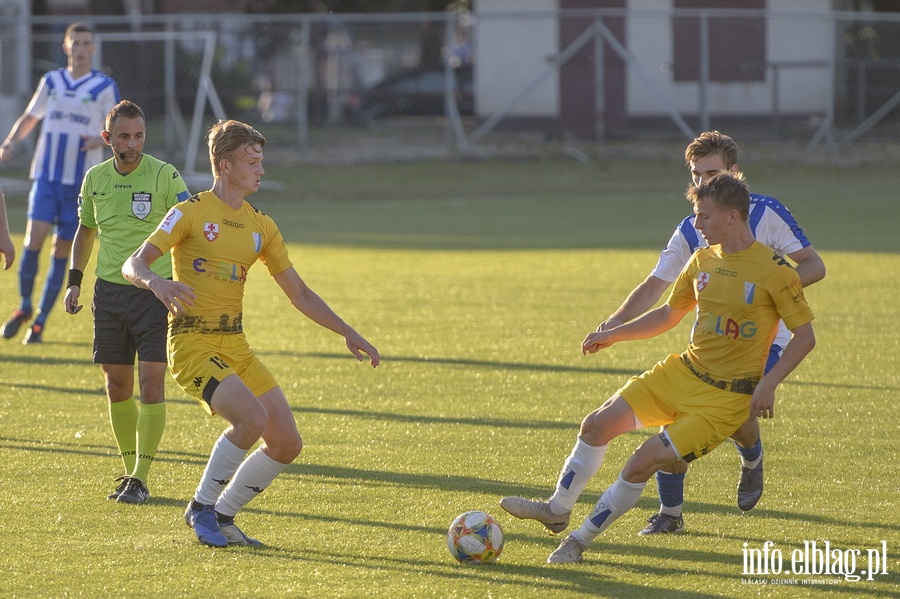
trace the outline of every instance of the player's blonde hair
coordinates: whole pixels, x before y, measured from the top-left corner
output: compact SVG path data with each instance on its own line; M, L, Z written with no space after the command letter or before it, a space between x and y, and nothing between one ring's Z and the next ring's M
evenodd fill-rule
M749 188L743 180L743 173L721 172L710 178L699 186L689 186L686 192L687 199L695 206L700 199L710 199L716 206L729 210L733 209L738 212L743 221L747 222L749 218L750 196Z
M690 167L695 162L699 159L709 155L717 154L722 157L726 169L732 168L738 161L739 148L731 137L715 130L702 133L691 142L687 147L685 151L685 164Z
M221 120L212 126L208 135L209 156L213 175L217 177L220 173L219 163L224 159L234 162L237 151L242 150L249 146L254 147L258 146L261 150L265 145L266 139L262 134L250 125L236 120Z

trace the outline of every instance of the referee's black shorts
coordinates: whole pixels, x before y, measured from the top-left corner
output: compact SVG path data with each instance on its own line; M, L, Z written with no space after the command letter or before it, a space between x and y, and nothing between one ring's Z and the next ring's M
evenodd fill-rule
M99 364L122 365L135 365L135 354L139 361L166 362L167 307L150 291L133 286L113 283L98 279L95 284L92 308L94 320L93 362Z

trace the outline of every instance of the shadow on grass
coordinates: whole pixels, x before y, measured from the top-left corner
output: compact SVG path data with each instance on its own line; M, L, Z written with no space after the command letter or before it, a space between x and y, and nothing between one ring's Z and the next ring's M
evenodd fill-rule
M22 349L19 350L26 353L9 356L5 356L3 360L22 358L31 359L38 361L52 360L52 358L38 354L28 352L39 352L47 348L70 347L79 348L82 354L91 354L90 343L86 343L54 339L44 340L39 344L33 344L26 346L22 346L15 338L10 340L5 340L4 342L11 342ZM73 360L62 360L63 363L69 363Z
M579 422L531 421L484 418L439 417L415 414L401 414L394 412L378 412L367 410L335 409L327 408L311 408L293 407L292 411L296 413L322 414L353 417L386 421L407 422L422 424L436 424L478 426L484 426L492 428L554 429L577 431Z
M470 581L481 576L488 583L495 585L508 585L509 589L520 587L552 597L565 593L578 592L587 594L608 593L612 596L627 596L655 598L702 599L716 597L720 595L698 592L656 588L624 582L614 576L592 567L590 558L586 563L567 566L527 565L504 563L503 558L491 565L473 566L455 563L448 555L446 560L406 559L381 555L376 557L347 551L339 553L309 549L296 553L270 546L260 548L248 554L266 559L300 561L332 565L339 562L344 567L372 570L394 569L401 576L413 572L433 578L436 583L440 581ZM634 568L650 576L683 575L684 569L656 567ZM424 532L441 538L446 534L446 530L412 526L412 532ZM332 523L336 520L303 514L303 518L315 522ZM395 532L397 527L391 523L383 523ZM690 552L682 553L681 557L688 560ZM704 556L717 554L703 552ZM548 552L552 549L548 543Z
M296 476L302 478L308 476L330 479L334 484L358 485L362 480L373 485L394 485L407 488L439 489L443 491L477 491L484 494L500 497L511 495L530 497L546 496L551 490L553 481L548 479L548 484L543 486L528 486L496 480L454 475L422 474L402 473L389 471L339 467L311 464L295 464L288 467L283 476ZM757 508L753 514L766 518L843 526L848 524L847 518L836 518L801 512ZM735 507L703 502L688 502L688 508L691 512L729 516L737 515ZM900 530L900 523L879 523L853 522L854 526L878 529ZM581 496L579 504L592 506L597 497L594 493ZM648 508L656 508L655 500L647 499Z
M607 596L697 598L719 597L727 595L653 587L654 582L684 576L694 570L703 569L703 574L724 584L741 585L741 556L721 552L687 549L683 547L659 547L653 544L615 543L595 541L585 555L585 563L560 566L512 564L502 558L489 566L469 566L455 563L448 556L446 560L406 559L381 555L376 557L361 553L324 551L308 549L297 552L266 545L247 554L263 559L314 562L330 565L337 562L347 567L368 570L396 569L400 576L411 571L444 581L467 580L483 577L486 583L507 585L512 588L519 586L553 596L568 592L577 592ZM398 528L395 523L336 518L304 513L290 515L301 518L315 527L337 524L385 528L396 533ZM884 585L845 585L828 588L845 592L847 596L899 596L892 592L885 593ZM548 554L561 537L529 536L506 533L507 554L510 546L521 540L546 544ZM406 532L432 535L440 540L447 532L444 528L409 525L402 527ZM626 571L646 578L646 585L624 582L618 574ZM257 512L278 517L288 515L261 510ZM623 559L623 555L640 558L640 563ZM710 569L706 564L718 564Z
M414 363L486 368L490 369L592 374L616 374L630 377L641 373L644 369L625 369L573 366L536 363L509 362L466 358L435 357L381 355L382 364L399 363ZM337 353L300 353L288 351L255 351L259 356L272 355L326 359L350 360L357 361L352 355Z
M109 445L54 441L48 441L37 439L25 439L6 437L0 437L0 450L52 453L61 453L108 458L118 461L120 457L114 442L111 437ZM154 458L154 462L193 463L203 467L209 459L209 454L159 451Z
M620 368L586 367L548 364L496 361L465 358L381 355L382 366L394 363L410 363L435 364L503 370L549 372L592 374L635 376L641 374L646 368L625 369ZM879 385L862 385L817 381L805 381L793 380L789 378L781 384L805 387L817 387L882 391L898 390L896 387ZM287 351L263 351L255 351L260 356L279 356L302 357L348 361L357 361L353 356L341 353L313 352L303 353ZM654 366L648 362L647 368Z
M82 359L74 358L70 355L66 355L63 351L58 353L60 354L51 356L31 354L19 354L3 355L3 363L35 364L46 365L81 365L94 366L93 362L89 359ZM76 346L83 347L82 344L64 344Z
M104 390L100 387L82 387L80 388L68 386L61 386L42 384L4 381L0 383L0 388L5 387L9 389L27 389L41 391L51 392L55 394L84 395L94 395L105 396Z

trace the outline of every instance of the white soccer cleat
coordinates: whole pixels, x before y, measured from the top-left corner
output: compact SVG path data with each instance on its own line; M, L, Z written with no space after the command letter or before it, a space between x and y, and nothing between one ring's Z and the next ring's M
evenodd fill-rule
M558 534L568 527L571 512L560 514L555 514L551 510L548 502L532 500L528 500L520 497L505 497L500 502L500 506L506 511L515 517L522 519L533 519L542 523L552 534Z
M219 529L227 540L229 545L235 545L257 547L263 546L259 540L250 537L245 534L233 523L227 524L219 524Z
M552 552L547 560L547 564L558 564L579 563L583 561L583 551L587 548L587 544L579 540L572 535L568 535L560 544L557 549Z

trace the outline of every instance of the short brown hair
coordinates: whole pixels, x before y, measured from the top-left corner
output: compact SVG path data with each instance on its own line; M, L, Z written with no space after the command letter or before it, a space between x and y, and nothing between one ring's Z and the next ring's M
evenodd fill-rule
M695 206L700 199L710 199L715 205L721 208L737 210L742 219L746 222L749 217L750 193L741 173L721 172L710 178L699 186L689 186L686 192L687 199Z
M738 163L739 148L731 137L714 130L702 133L691 142L687 147L685 151L685 163L688 167L699 159L712 154L717 154L721 156L727 170Z
M105 127L106 131L110 131L119 117L128 118L140 118L145 120L144 114L141 108L135 103L126 99L121 101L117 104L108 112L105 123Z
M255 146L264 147L266 142L265 137L253 127L237 120L220 120L210 128L208 136L209 155L213 176L219 176L219 163L223 158L233 162L237 151L248 146Z
M93 36L95 35L95 31L87 24L83 22L76 22L69 25L66 30L64 39L67 40L72 38L77 33L81 33L85 32L89 33Z

